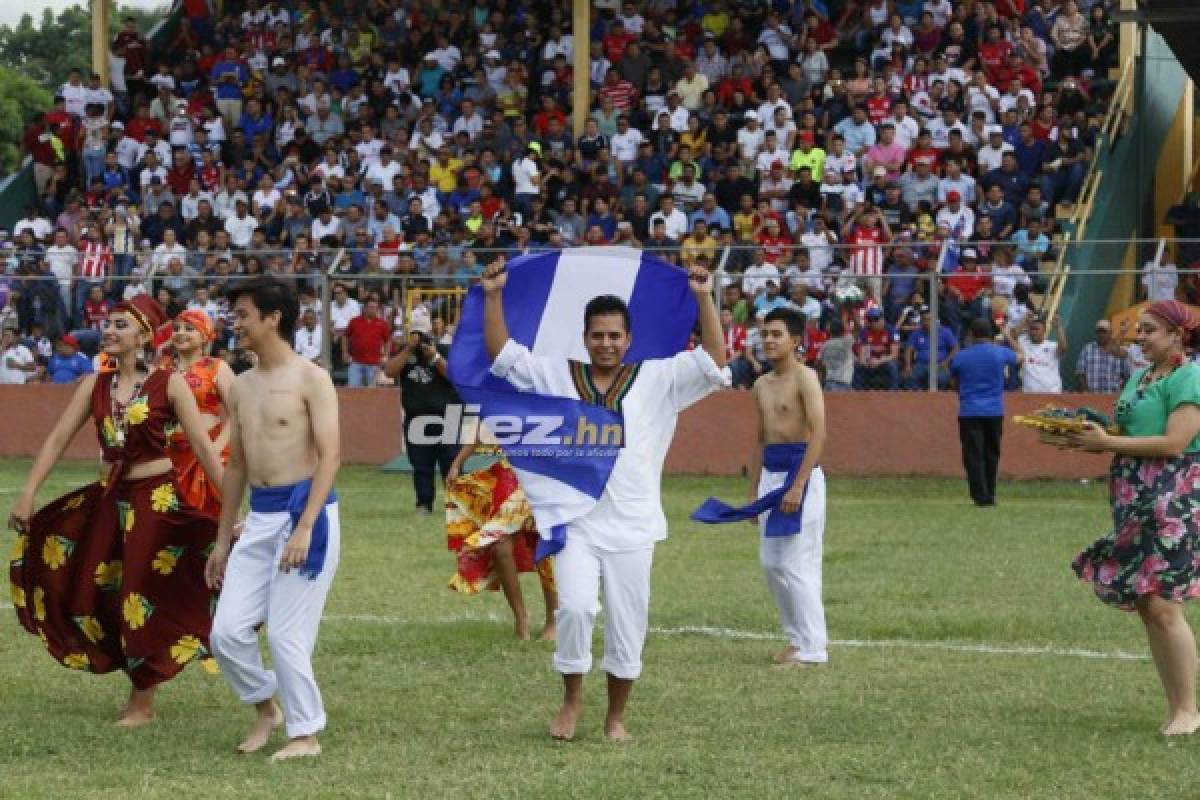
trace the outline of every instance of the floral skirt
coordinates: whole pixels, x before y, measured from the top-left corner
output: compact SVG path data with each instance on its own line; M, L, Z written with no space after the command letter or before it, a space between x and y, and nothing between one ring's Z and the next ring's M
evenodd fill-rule
M214 519L219 519L220 509L220 487L211 482L196 457L186 436L180 431L169 438L167 450L175 473L175 483L184 504ZM215 442L222 431L223 423L218 423L209 430L209 438ZM221 454L223 464L228 462L229 452L227 447Z
M544 586L553 586L553 571L551 558L536 565L534 558L538 537L530 507L513 470L502 460L485 469L466 474L446 483L446 520L449 549L457 554L457 572L449 582L449 588L465 594L475 594L483 589L498 590L500 586L492 555L492 545L507 537L512 537L514 558L519 572L538 572Z
M41 638L52 657L67 667L97 673L125 670L136 689L147 689L172 678L194 659L209 657L208 639L215 596L205 585L204 568L216 536L216 522L182 505L169 475L124 482L106 494L101 483L93 483L52 502L32 516L29 533L17 536L10 565L12 601L22 627Z
M1110 493L1114 530L1081 552L1071 565L1081 580L1091 583L1097 596L1106 603L1124 610L1134 610L1136 600L1142 596L1155 595L1174 601L1200 596L1200 472L1200 454L1186 454L1175 459L1115 457L1110 472Z

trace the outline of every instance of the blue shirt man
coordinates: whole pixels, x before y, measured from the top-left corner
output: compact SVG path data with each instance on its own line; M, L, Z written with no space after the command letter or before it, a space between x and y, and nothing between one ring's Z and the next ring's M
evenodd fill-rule
M994 344L991 320L977 318L971 322L968 347L955 355L949 368L958 388L960 441L970 494L977 507L995 507L995 495L1003 422L1003 395L1007 370L1017 368L1020 360L1013 351Z
M62 337L54 354L48 359L46 372L51 382L57 384L66 384L73 383L83 376L93 372L91 360L78 351L78 342L72 335Z
M908 374L908 384L905 388L920 390L927 389L929 381L929 360L932 341L930 333L930 312L928 306L921 306L920 311L920 326L909 334L906 345L909 369ZM958 353L958 338L950 327L939 321L936 337L939 388L948 388L950 377L949 368L951 361Z

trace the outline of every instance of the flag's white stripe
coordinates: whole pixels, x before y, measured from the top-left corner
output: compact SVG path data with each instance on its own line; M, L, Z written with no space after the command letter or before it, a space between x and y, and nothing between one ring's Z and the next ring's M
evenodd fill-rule
M1125 651L1100 651L1077 648L1061 648L1038 645L1017 645L929 640L890 639L878 640L849 639L831 641L830 646L840 648L904 649L918 649L973 654L1013 656L1043 656L1097 660L1132 661L1147 661L1147 655ZM510 617L496 612L467 612L432 618L408 618L386 615L362 614L326 614L323 621L334 623L361 623L394 626L447 626L476 622L502 623L510 621ZM783 641L786 637L774 633L705 626L680 626L676 627L651 627L650 634L666 636L695 635L734 640L765 641ZM0 610L12 610L11 604L0 602Z
M559 256L550 292L548 296L532 351L539 356L587 361L582 334L582 310L593 297L602 294L614 294L628 303L633 291L641 261L641 252L622 246L563 250Z
M595 504L595 499L563 482L553 478L514 467L518 482L529 499L538 530L548 532L555 526L575 520L586 514Z

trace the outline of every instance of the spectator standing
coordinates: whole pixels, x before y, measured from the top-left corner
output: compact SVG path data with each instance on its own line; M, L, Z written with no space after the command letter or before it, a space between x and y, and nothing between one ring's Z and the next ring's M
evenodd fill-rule
M371 388L376 385L377 374L387 350L390 338L389 324L379 316L380 303L378 299L371 297L366 301L361 314L350 321L342 341L343 359L348 365L347 387Z
M995 507L996 482L1000 455L1004 413L1003 395L1007 372L1020 366L1020 357L1013 350L996 345L993 340L993 327L989 320L978 318L971 322L967 346L952 359L950 370L953 383L959 394L959 428L963 462L971 498L977 507Z
M1008 329L1008 338L1014 349L1023 355L1022 388L1025 393L1060 394L1063 390L1060 363L1068 348L1066 335L1059 318L1054 319L1057 341L1047 338L1047 325L1043 317L1030 315L1018 327Z
M54 354L48 360L46 371L49 381L56 384L66 384L73 383L83 376L93 372L91 360L79 352L79 345L77 339L73 336L68 334L61 337L56 345Z
M404 418L405 451L412 465L417 512L422 515L431 514L436 496L435 472L445 481L459 448L458 431L445 431L444 422L450 405L461 402L448 378L446 360L448 347L434 341L430 324L425 320L413 322L404 348L385 363L384 374L396 379L400 387Z
M6 323L0 333L0 384L24 384L33 380L38 372L37 361L28 347L19 340L16 325Z
M1111 323L1107 320L1101 319L1096 322L1094 330L1094 340L1086 343L1081 350L1077 363L1076 372L1078 391L1110 394L1120 392L1128 376L1127 367L1128 353L1112 335Z

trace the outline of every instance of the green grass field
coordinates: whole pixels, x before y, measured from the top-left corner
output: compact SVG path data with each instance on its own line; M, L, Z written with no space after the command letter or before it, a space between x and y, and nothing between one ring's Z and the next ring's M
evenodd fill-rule
M774 610L757 563L757 537L749 525L706 529L687 520L687 512L709 492L739 499L744 484L728 479L676 478L665 485L672 537L657 550L646 671L634 694L628 721L637 743L612 747L600 735L604 676L593 674L579 742L553 744L544 733L560 693L547 644L515 642L502 596L464 598L444 588L453 569L439 518L415 518L409 477L347 468L341 480L345 551L315 659L331 722L320 761L271 766L263 756L235 757L231 751L249 720L220 679L193 667L161 692L158 723L124 734L109 724L128 689L123 677L76 674L55 665L4 605L0 639L0 798L475 798L1186 798L1200 796L1200 744L1159 737L1162 699L1137 618L1102 607L1069 571L1070 557L1106 527L1107 507L1101 486L1054 483L1004 485L998 509L975 510L960 483L928 480L830 480L824 591L833 646L829 666L799 671L772 671L767 655L779 646ZM58 469L41 500L91 478L89 468ZM0 463L0 504L6 507L28 464ZM535 578L525 576L532 617L542 611Z

